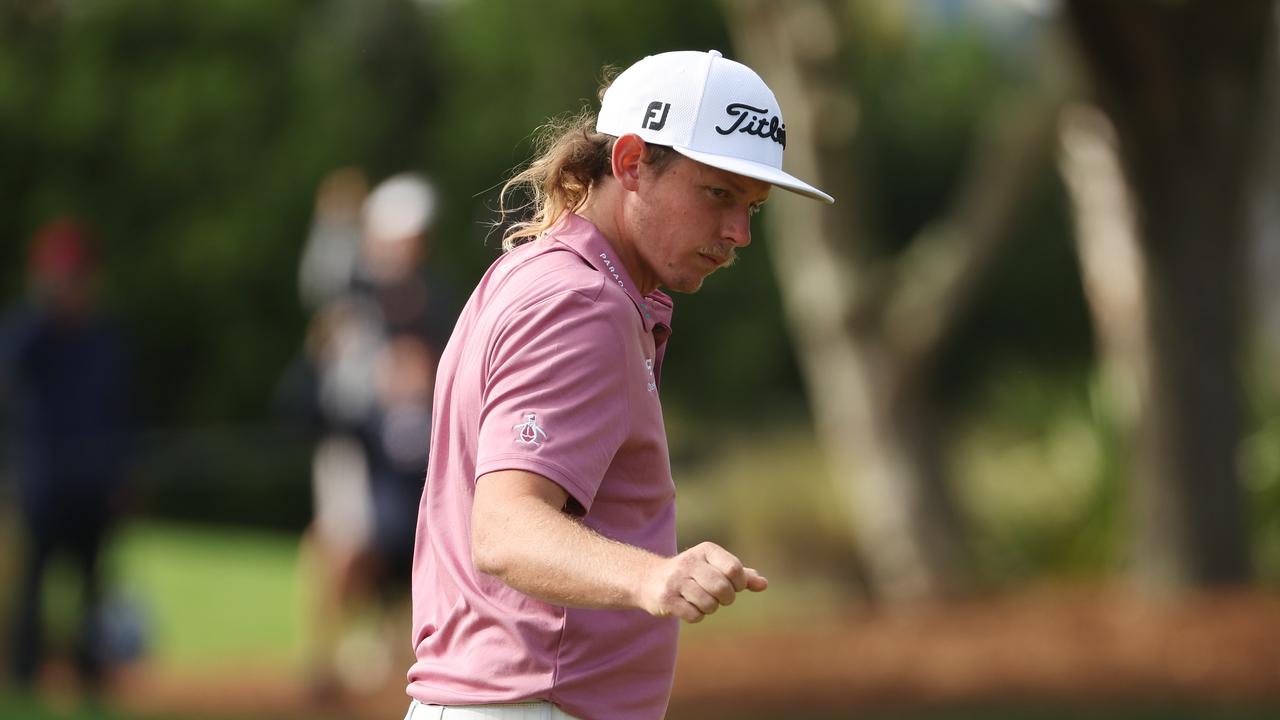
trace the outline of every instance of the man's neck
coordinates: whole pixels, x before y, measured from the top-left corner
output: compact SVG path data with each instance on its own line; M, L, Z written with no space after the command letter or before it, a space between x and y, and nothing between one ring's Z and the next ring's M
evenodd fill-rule
M634 239L629 237L623 230L621 198L618 194L620 189L607 182L601 186L594 187L583 206L576 213L593 224L609 244L642 296L652 293L658 286L657 278L647 267L638 252Z

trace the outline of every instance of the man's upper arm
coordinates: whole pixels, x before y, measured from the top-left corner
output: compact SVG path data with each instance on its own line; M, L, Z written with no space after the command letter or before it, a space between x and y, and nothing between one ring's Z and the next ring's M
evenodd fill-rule
M472 559L477 568L488 574L499 575L509 569L512 546L538 543L538 538L526 536L525 530L532 527L535 531L540 527L536 520L532 526L525 522L549 510L559 512L565 505L569 495L559 484L538 474L522 470L503 470L486 474L477 479L471 519Z
M625 347L617 326L622 322L616 309L577 292L566 292L536 304L512 317L496 338L488 363L481 409L476 475L516 469L554 481L572 497L579 512L590 508L600 482L629 431L630 415Z
M563 509L569 497L568 493L557 483L538 474L522 470L503 470L486 474L477 479L475 501L476 511L490 512L497 507L522 502L537 501L557 510Z

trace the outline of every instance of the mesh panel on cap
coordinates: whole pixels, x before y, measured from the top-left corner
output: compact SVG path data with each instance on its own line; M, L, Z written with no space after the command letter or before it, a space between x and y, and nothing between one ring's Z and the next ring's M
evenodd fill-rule
M710 55L690 51L668 53L647 57L618 76L606 93L597 124L599 131L615 135L636 133L649 142L666 145L686 144L690 142ZM651 110L651 103L658 103Z
M763 119L766 123L776 116L780 127L783 122L779 106L773 94L752 70L741 64L725 59L713 64L703 100L702 113L689 147L697 151L730 156L782 168L784 146L773 139L742 131L746 127L757 127L756 119ZM758 112L741 107L736 108L737 115L731 114L727 108L736 105L763 110ZM727 134L723 134L716 129L728 130L736 124L736 128Z

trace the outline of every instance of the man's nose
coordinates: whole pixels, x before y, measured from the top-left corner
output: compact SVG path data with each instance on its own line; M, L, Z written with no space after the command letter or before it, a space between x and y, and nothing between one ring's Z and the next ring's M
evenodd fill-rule
M751 217L750 210L745 207L731 209L727 212L722 225L722 238L736 247L745 247L751 243Z

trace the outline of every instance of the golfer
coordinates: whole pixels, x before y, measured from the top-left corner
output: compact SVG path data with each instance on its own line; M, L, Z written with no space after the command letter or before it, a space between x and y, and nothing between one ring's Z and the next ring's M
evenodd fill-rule
M462 313L440 361L434 400L430 462L419 512L413 573L413 644L417 659L408 673L409 720L480 718L577 718L584 720L653 720L665 716L672 683L679 621L698 622L746 591L763 591L768 581L727 550L708 542L677 553L672 480L658 390L663 357L671 329L672 301L661 290L692 292L751 241L750 222L775 185L829 203L831 197L781 171L787 129L774 95L753 70L713 52L669 52L647 57L620 74L604 92L598 117L587 114L547 135L540 155L503 190L526 186L532 191L534 215L506 232L503 254L482 278Z

